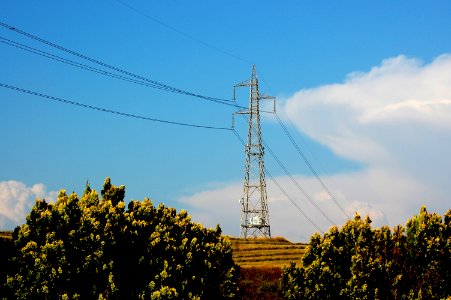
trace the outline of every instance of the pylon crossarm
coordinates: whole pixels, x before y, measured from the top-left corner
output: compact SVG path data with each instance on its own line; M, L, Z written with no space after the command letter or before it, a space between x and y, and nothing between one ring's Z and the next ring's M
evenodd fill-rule
M250 83L251 85L250 80L246 80L242 82L235 85L234 84L234 88L241 87L245 87L250 85Z

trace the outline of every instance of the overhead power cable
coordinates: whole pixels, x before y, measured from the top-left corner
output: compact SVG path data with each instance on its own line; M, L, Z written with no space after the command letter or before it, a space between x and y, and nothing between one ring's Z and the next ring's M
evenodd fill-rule
M292 144L295 148L300 156L321 185L326 192L343 214L349 219L350 219L350 217L346 212L342 206L333 195L324 183L305 155L290 133L289 132L287 128L280 118L277 113L274 113L275 116L279 124L283 129L285 133L288 137Z
M213 97L201 95L193 92L188 91L173 87L163 83L153 80L144 77L130 72L95 59L89 57L85 55L61 46L26 32L7 24L0 22L0 26L27 37L49 46L65 52L80 58L102 66L115 71L140 80L162 87L162 89L172 92L194 97L210 101L218 102L224 104L223 102L232 102L232 100Z
M330 222L330 224L335 224L335 223L318 205L302 187L294 177L288 170L286 167L276 154L265 141L262 137L262 143L266 150L267 149L276 162L281 168L284 171L285 175L289 177L292 182L300 192L301 192L311 205L313 205L320 213L320 214L324 216L326 220ZM234 129L235 135L238 135ZM234 103L237 104L236 100ZM243 114L243 118L245 118ZM257 134L255 131L253 132Z
M266 142L262 140L262 144L263 144L266 150L267 148L269 152L274 159L284 172L290 179L292 182L296 187L313 206L332 224L336 223L330 218L327 215L310 196L301 186L291 173L290 173L286 167L283 163L275 153L269 146Z
M299 206L289 195L286 191L286 190L282 188L282 187L274 177L270 174L266 168L265 169L266 175L268 175L268 176L272 181L282 192L285 196L298 210L322 235L323 232L319 226L302 210Z
M232 130L231 128L210 126L172 121L160 119L127 113L106 108L95 106L74 101L52 96L45 94L33 91L28 90L0 82L0 86L6 88L16 91L44 98L48 100L59 102L76 106L84 108L118 115L138 119L162 123L197 128L209 129L218 130Z
M50 59L79 68L99 74L113 78L136 84L152 88L164 90L169 91L173 91L163 86L154 84L150 82L135 79L114 73L100 69L68 59L55 55L51 53L40 50L11 40L0 36L0 42L14 47L37 55ZM210 99L207 101L211 101L230 106L236 106L232 103L216 100Z
M184 32L155 18L131 5L120 0L116 0L117 2L138 14L176 33L187 38L204 46L210 49L223 54L244 62L248 64L252 64L253 63L246 59L224 50L191 35Z
M290 141L295 148L296 150L303 160L322 187L342 213L349 219L350 219L350 217L346 212L342 206L333 195L327 187L321 178L307 158L301 149L292 136L289 132L287 128L278 115L274 109L274 112L272 112L276 118L279 124L282 128L284 132L288 137ZM266 86L270 89L269 84L262 78Z
M278 115L274 109L274 112L272 112L276 118L279 124L282 128L285 133L288 137L290 141L295 148L298 153L301 157L312 173L316 178L324 190L329 196L344 215L349 219L350 219L350 217L343 208L327 187L321 178L307 158L301 149L292 136L289 132L287 128ZM262 78L266 86L270 89L270 88L267 82Z
M269 172L265 166L265 172L271 180L278 188L284 195L296 208L307 220L309 222L320 232L322 233L323 232L319 226L308 216L296 202L286 191L280 184ZM232 129L232 131L240 142L245 146L245 142L235 129Z

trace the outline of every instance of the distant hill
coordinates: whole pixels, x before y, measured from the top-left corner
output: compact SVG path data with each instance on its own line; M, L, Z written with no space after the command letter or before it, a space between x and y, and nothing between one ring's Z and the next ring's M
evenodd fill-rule
M232 244L233 254L233 258L235 262L242 267L276 267L281 268L285 265L288 265L292 260L299 264L304 253L306 244L300 243L293 243L281 237L271 238L272 239L264 238L250 238L246 239L238 238L230 238Z

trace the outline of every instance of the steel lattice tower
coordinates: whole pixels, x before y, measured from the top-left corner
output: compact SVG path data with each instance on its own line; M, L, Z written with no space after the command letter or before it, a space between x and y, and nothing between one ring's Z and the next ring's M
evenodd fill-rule
M274 99L274 97L264 96L259 94L258 80L255 66L253 66L251 77L250 79L234 86L237 87L250 87L250 94L249 109L244 111L237 112L237 114L248 114L248 138L245 147L245 151L246 157L245 162L244 175L243 196L240 201L241 205L241 236L245 238L249 236L256 236L271 237L268 206L267 199L266 184L264 162L264 148L262 145L262 141L260 121L260 100L265 99Z

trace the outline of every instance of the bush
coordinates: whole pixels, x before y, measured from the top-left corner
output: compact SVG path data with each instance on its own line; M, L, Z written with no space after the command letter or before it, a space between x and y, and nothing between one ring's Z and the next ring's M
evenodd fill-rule
M322 238L318 233L312 237L302 260L302 266L297 267L293 264L283 270L281 285L284 296L288 299L443 299L451 296L451 209L446 213L443 219L440 215L427 213L426 207L422 207L419 214L408 221L405 229L399 225L392 231L387 227L372 229L370 218L363 220L357 215L343 226L341 230L333 226Z
M13 260L16 255L15 249L13 241L10 236L5 234L5 235L0 236L0 296L3 297L12 298L12 296L9 292L6 286L7 274L14 270L14 262Z
M88 186L81 199L74 193L68 196L65 191L61 191L55 204L50 204L38 199L27 218L26 224L20 227L15 243L18 250L16 273L8 277L8 285L17 299L218 299L235 298L238 290L237 285L238 274L237 267L233 262L230 243L227 238L222 237L219 226L213 230L192 222L185 210L177 214L175 209L160 205L156 208L148 198L143 201L131 201L126 211L124 202L125 188L112 186L108 177L101 192L102 199Z

